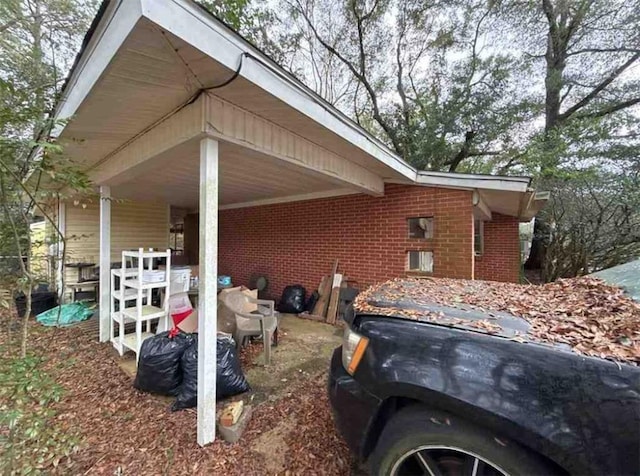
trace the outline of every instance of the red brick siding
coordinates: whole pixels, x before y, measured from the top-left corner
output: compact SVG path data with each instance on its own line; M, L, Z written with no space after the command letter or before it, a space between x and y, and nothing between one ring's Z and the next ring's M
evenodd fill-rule
M235 284L247 284L252 274L265 274L270 280L268 293L277 297L285 285L301 283L310 291L316 289L322 276L329 273L336 257L340 262L340 270L362 286L390 278L405 275L406 251L414 249L434 250L434 276L472 278L472 242L473 238L472 193L467 191L387 184L384 197L357 195L220 211L219 219L219 273L231 275ZM434 239L426 241L408 239L407 217L434 216Z
M484 223L484 251L482 256L476 256L475 269L475 278L481 280L519 282L520 268L519 224L517 218L493 213L492 220Z

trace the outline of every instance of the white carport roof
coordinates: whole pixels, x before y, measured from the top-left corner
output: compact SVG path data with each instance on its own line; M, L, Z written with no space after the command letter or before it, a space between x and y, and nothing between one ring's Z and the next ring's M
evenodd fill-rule
M231 136L222 134L220 206L227 207L362 192L378 194L383 181L478 190L488 209L525 219L531 218L544 202L534 200L527 177L502 177L417 171L383 144L281 68L264 54L201 7L189 0L106 0L102 5L66 85L55 113L56 118L72 118L59 132L67 154L79 161L98 185L112 185L114 195L124 198L171 199L171 203L182 206L197 205L198 139L212 132L210 116L188 131L185 109L194 109L192 102L218 101L221 105L213 114L234 108L251 117L228 116L225 121L244 121ZM316 157L313 168L296 160L282 161L277 159L291 157L288 152L258 149L247 151L245 142L259 140L263 134L275 134L273 128L286 132L284 140L302 140ZM139 158L142 150L158 158L134 170L119 169L120 178L110 175L109 165L131 159L133 152ZM153 139L153 130L163 125L175 133L174 141L158 146L168 135ZM344 166L350 167L353 176L370 176L362 183L344 179ZM255 125L261 118L269 122L259 131ZM327 160L340 161L333 168L326 166ZM247 137L250 127L255 137Z

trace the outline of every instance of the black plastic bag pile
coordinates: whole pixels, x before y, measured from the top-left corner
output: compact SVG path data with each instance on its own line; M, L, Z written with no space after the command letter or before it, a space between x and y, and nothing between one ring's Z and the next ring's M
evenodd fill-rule
M217 364L216 387L216 398L220 399L248 391L250 387L242 371L233 339L229 336L217 336ZM171 409L174 411L197 406L197 370L198 364L197 355L198 344L197 340L182 354L181 367L183 371L183 382L179 393Z
M183 380L183 374L180 365L184 351L196 341L195 336L191 334L179 333L173 337L169 337L169 332L164 332L143 340L140 352L136 376L134 382L134 387L143 391L163 395L174 396L178 394Z
M279 312L297 314L304 312L305 308L306 290L302 285L298 285L285 286L278 307Z
M169 337L169 332L163 332L147 339L143 342L140 352L136 377L134 381L134 387L145 392L177 397L171 408L173 411L197 406L197 397L198 339L196 334L179 333L173 337ZM243 373L233 339L229 336L217 336L217 361L216 398L224 398L248 391L250 387Z

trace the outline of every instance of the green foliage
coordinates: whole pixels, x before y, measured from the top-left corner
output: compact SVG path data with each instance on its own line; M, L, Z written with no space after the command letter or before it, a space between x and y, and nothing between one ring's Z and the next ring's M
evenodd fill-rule
M290 39L283 41L274 41L269 31L271 26L276 23L277 13L260 2L248 0L196 0L199 4L224 22L233 29L241 34L245 38L261 48L275 60L281 62L286 61L286 50L294 47Z
M247 25L251 27L253 19L249 10L250 0L200 0L199 3L238 32Z
M16 474L25 475L42 474L60 465L61 461L73 453L78 442L77 436L70 428L62 428L55 419L56 413L53 407L62 398L62 390L42 368L42 360L29 354L24 358L4 358L0 360L0 432L0 473L10 475Z
M608 268L640 257L640 174L638 170L603 170L594 167L580 170L568 169L561 171L546 181L555 191L548 205L541 213L543 221L551 224L547 245L544 274L548 280L554 280L560 277L570 277Z
M95 0L7 0L0 3L0 56L3 60L0 64L0 239L0 286L13 292L22 291L27 295L27 310L30 306L30 289L40 281L42 267L34 267L31 258L34 244L31 239L30 226L36 214L44 217L55 232L55 242L63 240L54 220L55 200L88 192L90 187L87 177L65 156L63 151L51 136L52 131L58 124L51 119L51 112L58 97L60 88L94 10ZM28 318L22 321L21 346L22 357L26 355Z

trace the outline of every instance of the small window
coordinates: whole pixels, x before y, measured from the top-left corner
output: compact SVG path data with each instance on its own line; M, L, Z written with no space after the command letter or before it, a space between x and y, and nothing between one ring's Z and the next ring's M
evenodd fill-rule
M407 271L429 273L433 272L433 251L407 251Z
M484 222L480 220L474 220L474 252L476 256L482 255L484 250Z
M174 256L180 256L184 254L184 223L176 223L170 225L170 245L172 252Z
M409 238L418 239L433 239L433 217L420 217L418 218L409 218L408 221L409 234Z

